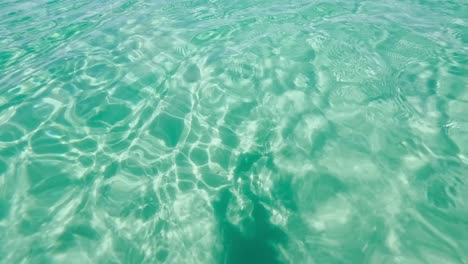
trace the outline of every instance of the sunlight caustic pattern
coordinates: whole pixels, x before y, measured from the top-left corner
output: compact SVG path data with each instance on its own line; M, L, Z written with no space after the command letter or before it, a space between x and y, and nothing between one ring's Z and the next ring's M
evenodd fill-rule
M468 191L467 187L468 157L468 4L463 1L313 1L241 0L149 1L143 0L93 1L17 1L0 2L0 263L468 263Z

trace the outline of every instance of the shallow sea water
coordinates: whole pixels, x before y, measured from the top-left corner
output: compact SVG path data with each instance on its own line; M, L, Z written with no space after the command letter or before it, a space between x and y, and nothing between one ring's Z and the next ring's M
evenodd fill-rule
M332 1L244 0L176 1L160 0L46 1L4 0L0 2L0 263L382 263L468 263L468 3L463 0L442 1L420 0Z

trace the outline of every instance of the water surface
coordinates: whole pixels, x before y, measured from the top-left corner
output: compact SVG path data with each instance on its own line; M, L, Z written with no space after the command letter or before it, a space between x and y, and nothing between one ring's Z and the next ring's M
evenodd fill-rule
M461 0L446 1L416 0L335 1L233 0L187 1L111 0L16 1L0 0L0 263L379 263L468 263L468 45L468 2Z

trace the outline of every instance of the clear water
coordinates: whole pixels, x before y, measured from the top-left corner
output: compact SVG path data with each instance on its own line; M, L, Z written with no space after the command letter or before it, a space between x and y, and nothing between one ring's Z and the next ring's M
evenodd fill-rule
M235 0L188 1L110 0L18 1L0 0L0 263L387 263L468 263L468 3L463 0L444 1L418 0L333 1Z

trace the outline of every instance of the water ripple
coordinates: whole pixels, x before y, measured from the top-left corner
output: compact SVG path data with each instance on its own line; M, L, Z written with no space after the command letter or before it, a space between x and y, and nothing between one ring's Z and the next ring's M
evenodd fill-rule
M429 263L463 263L467 261L465 236L468 198L464 173L468 170L467 67L467 5L461 1L281 1L141 1L39 1L5 1L0 4L0 236L0 263L119 263Z

